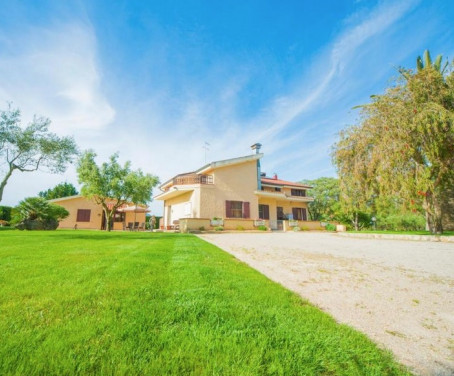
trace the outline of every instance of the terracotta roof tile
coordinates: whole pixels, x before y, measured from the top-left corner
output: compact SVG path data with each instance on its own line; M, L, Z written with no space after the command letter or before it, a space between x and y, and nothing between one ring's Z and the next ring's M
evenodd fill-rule
M310 188L310 186L298 183L278 179L263 177L262 176L261 181L264 184L280 185L285 186L290 186L306 188Z

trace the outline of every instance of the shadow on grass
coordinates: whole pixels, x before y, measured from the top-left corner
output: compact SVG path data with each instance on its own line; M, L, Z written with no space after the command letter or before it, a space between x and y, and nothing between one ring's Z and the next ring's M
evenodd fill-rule
M97 241L112 240L147 240L151 241L156 240L177 238L180 237L191 236L191 235L176 233L144 233L140 234L134 233L86 233L75 231L71 234L67 233L59 233L57 238L64 239L68 239L73 240L80 239Z

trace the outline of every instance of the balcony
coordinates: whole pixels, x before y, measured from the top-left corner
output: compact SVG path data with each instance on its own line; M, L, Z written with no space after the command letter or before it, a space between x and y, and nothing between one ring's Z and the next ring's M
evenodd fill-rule
M171 185L167 187L166 192L167 191L172 187L178 185L183 185L204 184L213 184L213 176L211 175L201 175L193 174L191 175L183 175L177 176L172 180L172 184Z

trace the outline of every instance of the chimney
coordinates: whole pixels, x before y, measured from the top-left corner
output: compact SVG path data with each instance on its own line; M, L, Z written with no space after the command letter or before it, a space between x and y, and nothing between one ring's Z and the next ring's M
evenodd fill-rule
M256 151L256 154L259 154L260 153L260 149L262 145L259 143L255 143L255 144L251 146L251 149Z
M274 180L278 180L278 175L275 173L274 172L273 178Z

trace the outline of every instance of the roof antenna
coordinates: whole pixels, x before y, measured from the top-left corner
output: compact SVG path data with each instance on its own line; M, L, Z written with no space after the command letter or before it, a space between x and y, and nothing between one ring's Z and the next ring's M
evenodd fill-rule
M205 163L206 165L207 161L207 153L210 149L209 150L210 145L209 143L205 141L203 146L201 147L204 149Z

